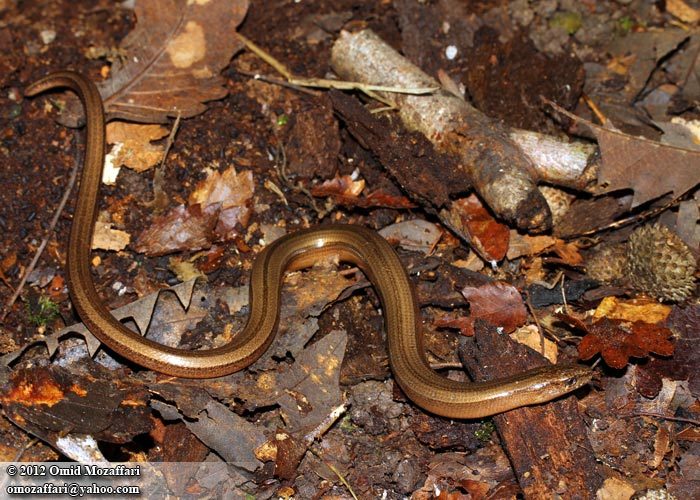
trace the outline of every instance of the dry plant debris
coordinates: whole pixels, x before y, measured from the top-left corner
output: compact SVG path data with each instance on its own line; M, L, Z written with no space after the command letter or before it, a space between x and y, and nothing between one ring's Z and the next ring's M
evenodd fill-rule
M111 68L110 77L99 86L108 117L144 123L163 123L173 116L191 117L206 111L205 102L219 99L226 95L225 81L219 73L230 61L230 57L243 47L235 32L237 26L244 18L248 8L248 0L195 2L184 0L160 0L136 3L134 9L138 21L135 27L121 42L119 50L129 56L119 59ZM75 110L72 117L81 115Z
M575 121L581 126L590 130L598 142L602 159L599 167L598 182L600 192L607 192L628 189L634 190L632 208L666 194L670 194L677 198L696 186L700 177L700 152L681 148L622 133L620 131L607 129L575 116L558 107L556 109Z
M620 283L628 285L635 290L656 298L669 301L682 301L691 296L695 289L695 274L697 267L697 257L688 245L666 226L658 224L641 226L633 232L626 243L604 246L592 255L587 265L590 276L605 283Z
M117 166L123 165L136 171L141 172L149 169L160 163L163 157L164 150L163 146L151 144L156 141L168 135L168 130L159 125L130 124L125 122L117 121L108 124L106 130L106 143L115 145L119 148L113 163Z
M187 206L181 205L173 209L168 213L155 219L149 227L140 234L135 249L148 255L162 255L184 250L198 250L211 247L213 243L234 240L248 224L251 213L250 203L254 190L252 172L248 171L238 173L233 167L222 172L210 171L206 179L199 183L189 198Z

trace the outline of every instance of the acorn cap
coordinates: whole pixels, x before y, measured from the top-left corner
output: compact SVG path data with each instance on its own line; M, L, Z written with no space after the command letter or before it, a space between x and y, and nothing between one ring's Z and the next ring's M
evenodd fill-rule
M675 301L683 301L695 291L694 275L697 268L696 258L690 248L673 232L665 226L660 224L641 226L631 234L626 246L626 263L625 270L626 278L634 289L662 300Z

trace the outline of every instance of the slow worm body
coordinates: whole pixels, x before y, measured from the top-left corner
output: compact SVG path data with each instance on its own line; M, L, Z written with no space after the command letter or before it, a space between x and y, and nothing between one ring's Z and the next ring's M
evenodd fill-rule
M77 93L84 105L87 118L87 145L79 192L68 246L67 275L72 301L84 324L102 342L117 353L143 366L169 375L193 378L206 378L222 376L242 369L254 362L268 347L274 338L278 321L281 284L285 271L303 269L328 254L339 255L340 260L358 265L371 280L383 304L391 368L401 388L414 402L433 413L454 418L476 418L494 414L518 407L548 401L586 384L592 378L589 367L574 365L553 365L524 372L516 376L479 383L456 382L440 376L430 368L425 356L420 335L416 302L411 284L403 267L392 247L374 231L359 226L331 225L297 232L279 239L267 246L255 260L250 280L250 316L244 329L227 345L210 350L190 351L161 345L131 331L114 318L99 299L89 270L90 252L104 158L104 114L101 98L94 84L79 74L67 71L51 74L31 85L25 92L29 97L56 87L67 87Z

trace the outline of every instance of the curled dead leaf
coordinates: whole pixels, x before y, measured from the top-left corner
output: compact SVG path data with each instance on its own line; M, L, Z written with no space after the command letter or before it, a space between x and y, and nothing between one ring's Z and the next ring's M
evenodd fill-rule
M237 172L233 167L222 172L212 171L205 180L199 183L189 198L189 206L180 205L163 216L155 218L151 225L140 234L136 246L137 251L150 255L161 255L186 250L193 251L211 247L214 242L230 241L239 236L239 229L247 226L252 213L251 202L254 190L252 171Z
M448 215L449 220L468 237L475 250L484 258L489 261L499 261L504 258L509 247L510 235L509 228L496 220L484 206L476 195L471 196L453 202Z

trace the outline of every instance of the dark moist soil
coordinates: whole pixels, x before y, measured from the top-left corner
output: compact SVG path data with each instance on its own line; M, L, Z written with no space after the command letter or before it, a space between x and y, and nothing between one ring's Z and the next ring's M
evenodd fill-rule
M297 75L323 77L329 73L330 48L340 28L370 27L396 48L401 48L401 26L408 24L425 27L404 49L430 73L441 68L465 89L478 109L513 126L553 133L558 126L540 109L540 95L573 108L584 84L583 60L596 61L597 45L615 36L616 19L641 16L650 24L658 22L646 2L584 2L591 16L608 28L597 31L586 21L577 40L547 30L546 24L510 25L506 18L491 22L513 36L506 42L495 29L459 24L470 17L496 18L505 1L434 2L435 17L425 16L409 2L389 2L260 0L253 2L239 31L274 56ZM28 84L51 71L71 68L99 82L106 60L86 57L88 47L113 51L137 22L132 11L110 2L49 1L0 2L0 233L0 303L6 304L39 246L75 165L82 158L84 133L58 125L44 108L47 98L24 99L21 92ZM280 183L271 154L283 143L291 145L287 152L299 169L293 173L300 179L332 179L336 173L349 174L356 168L346 158L360 158L368 167L364 175L370 185L400 197L402 192L383 175L380 165L342 129L338 135L332 130L335 120L328 98L321 92L311 95L280 87L258 87L239 71L274 73L252 53L240 52L225 71L229 96L208 104L208 111L182 123L168 158L163 187L173 206L184 201L204 174L203 166L235 166L240 170L252 170L255 181L255 203L273 208L253 215L252 223L260 224L286 220L288 229L317 222L318 214L309 196L283 186L289 205L281 204L277 195L263 185L268 178ZM406 407L401 419L385 417L404 396L385 382L389 373L376 297L372 292L332 306L320 319L321 333L342 327L359 333L350 339L341 381L353 393L385 391L388 403L357 409L346 431L329 433L327 448L344 465L347 478L360 496L398 498L423 485L435 450L473 451L492 437L481 422L454 422L429 416L414 406ZM0 353L13 351L35 337L79 321L72 310L65 283L66 244L73 211L74 193L62 214L36 267L42 274L41 285L26 286L0 327ZM101 260L92 270L101 299L113 309L177 282L166 257L147 258L128 247L121 252L93 252ZM122 167L116 187L102 186L100 207L113 215L121 213L123 228L135 238L149 224L153 214L146 202L153 198L153 172L138 174ZM246 270L255 255L242 240L225 247L207 272L210 284L242 285L248 282ZM22 460L56 460L56 452L40 443L27 447L32 440L3 418L0 422L1 460L13 460L16 451L23 450ZM393 209L351 210L336 206L325 219L381 227L392 222L403 212ZM301 499L346 492L321 480L307 465L294 485ZM180 423L170 427L193 452L188 457L160 452L160 458L172 460L202 460L207 451ZM474 49L453 60L432 57L437 48L469 39ZM39 326L32 319L43 295L58 303L58 314ZM443 332L432 333L428 341L436 351L455 351L454 337ZM150 438L131 443L131 452L149 450ZM446 33L435 28L441 19L451 19L454 27ZM500 490L513 492L514 478L503 478ZM552 2L532 2L532 8L544 13ZM321 20L334 26L334 19L342 19L330 31L317 30ZM291 116L290 126L280 131L277 119ZM455 290L452 282L434 300ZM419 288L436 287L441 285L422 281ZM55 31L55 39L43 41L49 30ZM314 162L301 161L314 153Z

